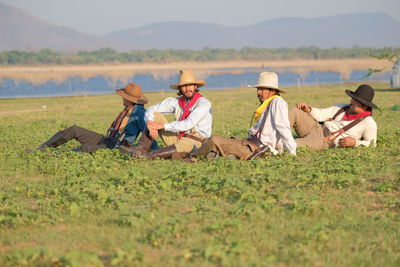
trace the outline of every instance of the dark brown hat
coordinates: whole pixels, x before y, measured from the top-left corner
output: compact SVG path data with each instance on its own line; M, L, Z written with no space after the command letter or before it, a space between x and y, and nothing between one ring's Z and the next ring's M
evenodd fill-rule
M346 94L365 105L369 106L369 107L377 109L378 108L374 103L373 105L372 101L374 97L374 89L370 86L366 84L362 84L364 85L360 85L355 92L354 92L350 90L345 90Z
M148 99L142 94L142 91L140 86L134 83L131 83L127 85L126 84L125 88L120 89L116 90L117 94L118 94L125 99L137 104L143 104L143 105L148 103Z

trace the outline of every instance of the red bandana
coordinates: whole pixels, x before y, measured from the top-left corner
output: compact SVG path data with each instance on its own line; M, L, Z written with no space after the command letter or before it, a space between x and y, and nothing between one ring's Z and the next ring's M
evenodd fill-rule
M356 119L368 116L370 116L373 114L369 111L365 111L357 114L349 114L347 111L344 115L342 119L342 120L347 121L349 121L356 120Z
M183 109L183 113L181 117L180 116L179 121L185 120L190 114L191 113L190 108L191 108L195 105L199 98L203 97L202 96L200 93L196 92L195 93L188 103L186 105L186 101L184 97L182 96L179 100L178 102L180 107ZM184 132L180 132L179 134L179 138L181 138L184 134Z

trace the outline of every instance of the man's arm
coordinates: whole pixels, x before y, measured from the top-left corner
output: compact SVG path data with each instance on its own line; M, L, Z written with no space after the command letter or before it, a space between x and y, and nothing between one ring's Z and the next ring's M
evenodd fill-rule
M153 121L148 121L147 123L147 127L149 131L149 135L153 138L151 139L156 139L158 136L158 130L160 130L164 129L164 124L162 123L157 122Z
M357 147L362 145L363 146L369 147L371 145L376 146L377 134L377 126L375 122L372 118L368 120L368 117L365 122L364 120L365 124L362 135L361 139L356 139L352 137L345 137L338 140L339 147Z
M356 140L355 148L361 145L364 146L368 147L371 145L375 147L376 146L377 134L377 125L375 121L374 121L372 117L366 118L367 121L366 124L366 126L363 132L363 135L361 140Z
M311 115L315 120L320 121L325 121L333 116L333 114L331 117L331 108L325 109L313 108L306 103L304 102L300 102L296 104L296 106L297 108L302 110L302 111Z
M178 100L175 98L169 97L158 104L150 107L146 111L144 119L146 123L147 127L149 131L149 135L155 140L158 136L158 130L163 129L164 129L164 124L156 122L154 122L154 112L158 112L164 114L170 114L174 113L178 105Z
M132 122L128 124L124 130L125 135L124 140L125 141L126 141L132 145L133 145L139 134L141 130L140 129L137 125L137 120L132 120Z
M307 113L310 113L312 109L311 106L310 107L307 103L303 102L300 102L296 104L296 106L297 108L302 110Z
M123 140L126 141L132 145L133 145L139 134L143 129L144 125L144 119L143 121L144 115L144 110L143 106L137 105L133 108L126 126L124 130L125 135ZM141 126L141 122L142 120L142 124Z
M164 114L170 114L174 113L178 105L178 101L176 98L170 97L164 100L160 103L149 107L146 111L145 114L144 119L146 122L155 120L154 119L154 112L158 112Z
M270 110L273 122L281 138L283 144L284 150L296 156L296 151L297 145L291 133L290 123L288 117L288 105L283 99L280 101L277 99L271 103L271 108Z
M211 102L206 99L201 99L200 97L199 101L200 101L197 106L193 109L190 115L184 120L180 121L176 121L165 124L164 123L164 128L166 131L170 131L175 133L184 132L194 128L203 118L207 116L207 114L211 113Z
M327 121L327 120L331 118L336 114L339 109L347 105L348 104L340 104L326 108L318 108L312 107L310 113L309 113L316 121L321 122Z

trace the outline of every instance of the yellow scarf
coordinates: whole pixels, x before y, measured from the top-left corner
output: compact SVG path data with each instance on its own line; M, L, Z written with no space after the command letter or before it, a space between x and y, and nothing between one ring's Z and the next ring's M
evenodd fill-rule
M271 97L270 97L263 101L263 103L258 106L253 115L251 122L252 125L253 121L257 121L258 119L266 108L267 108L272 100L278 97L280 97L279 95L275 95Z

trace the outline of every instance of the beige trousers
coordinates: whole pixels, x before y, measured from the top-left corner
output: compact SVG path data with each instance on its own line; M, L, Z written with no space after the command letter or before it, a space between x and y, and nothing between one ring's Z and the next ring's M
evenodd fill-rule
M208 139L204 141L202 145L196 153L195 156L207 156L211 151L219 155L224 157L232 155L236 156L236 158L242 160L246 160L251 157L257 148L253 145L252 145L245 139L234 137L229 138L220 136L213 136Z
M177 134L175 133L163 130L159 130L159 134L161 139L162 139L166 146L168 146L175 145L177 153L178 152L183 152L190 153L195 148L193 147L199 148L200 147L202 143L198 141L191 139L192 138L183 137L179 139ZM158 112L154 112L154 121L160 123L164 123L162 124L168 123L168 121L162 114ZM202 137L195 134L193 135L195 135L201 138L203 138Z
M296 107L294 107L289 110L289 117L290 125L295 131L299 138L296 138L295 141L298 147L302 147L307 146L314 150L321 150L329 147L328 143L324 142L324 130L322 125L315 120L308 114L301 110Z

